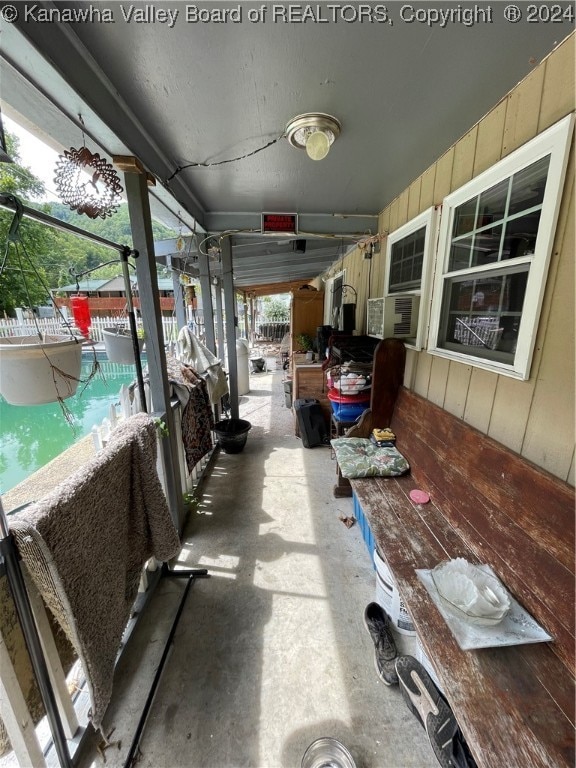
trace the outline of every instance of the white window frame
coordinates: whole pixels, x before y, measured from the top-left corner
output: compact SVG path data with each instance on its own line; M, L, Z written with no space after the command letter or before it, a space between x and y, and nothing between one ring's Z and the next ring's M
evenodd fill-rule
M438 218L436 208L432 206L393 232L388 235L386 247L386 265L384 293L385 297L394 296L420 295L420 300L417 333L414 341L405 341L405 347L420 350L425 346L430 303L431 276L432 272L433 256L438 233ZM422 273L420 287L400 292L396 291L391 293L389 289L392 246L422 228L425 228L425 238L423 256Z
M443 202L439 236L436 275L433 293L428 351L432 354L523 380L529 378L535 342L562 194L575 115L571 114L548 129L445 198ZM507 260L450 272L448 267L455 209L459 206L547 155L551 155L534 253ZM513 365L439 347L439 339L444 291L451 278L468 275L472 278L492 273L505 276L526 263L529 268L528 277Z
M334 284L338 278L342 278L342 284L346 284L346 271L342 270L334 275L325 282L325 297L326 297L324 305L324 324L333 327L334 295ZM339 321L341 319L339 314Z

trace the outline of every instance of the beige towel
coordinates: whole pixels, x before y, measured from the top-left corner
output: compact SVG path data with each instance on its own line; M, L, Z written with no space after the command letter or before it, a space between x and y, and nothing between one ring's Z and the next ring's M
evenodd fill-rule
M110 699L115 661L137 592L142 566L152 555L164 562L178 553L180 542L156 472L156 434L153 420L147 414L138 414L127 420L114 431L106 449L40 501L26 509L10 522L20 552L42 597L66 633L84 665L92 704L92 722L98 729Z

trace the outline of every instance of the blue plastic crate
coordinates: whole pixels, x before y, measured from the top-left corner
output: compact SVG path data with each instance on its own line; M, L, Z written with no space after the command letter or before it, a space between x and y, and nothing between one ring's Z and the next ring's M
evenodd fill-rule
M331 401L331 407L336 418L341 421L349 421L353 422L362 415L365 410L369 407L369 402L359 403L342 403Z
M375 541L369 523L355 494L353 494L353 503L354 515L362 532L362 536L370 556L373 567L375 568L373 557L373 554L375 546Z

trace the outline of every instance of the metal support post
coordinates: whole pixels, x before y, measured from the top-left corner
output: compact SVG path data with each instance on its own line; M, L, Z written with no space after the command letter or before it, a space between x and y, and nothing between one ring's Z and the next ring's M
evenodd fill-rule
M238 371L236 351L236 329L235 296L233 277L232 250L229 237L223 237L222 242L222 269L224 293L224 303L226 322L226 338L228 363L231 417L235 419L239 418L238 377Z
M205 346L216 355L216 346L214 324L214 313L212 299L212 291L209 260L208 254L203 252L200 247L198 258L199 275L205 330Z
M124 177L134 248L139 252L136 267L140 305L145 332L147 356L152 404L151 410L164 413L169 435L161 441L164 469L166 477L166 492L169 506L177 529L182 528L180 523L184 518L184 509L173 413L170 404L170 388L168 380L157 276L146 173L137 171L125 171Z
M225 346L224 319L222 296L222 285L220 279L215 286L216 319L217 331L217 341L218 349L217 353L219 358L224 361L226 357Z
M72 768L73 764L69 752L62 723L56 701L31 608L22 572L20 566L15 540L8 528L7 521L0 497L0 553L4 562L11 594L13 599L42 699L46 712L55 748L61 768Z

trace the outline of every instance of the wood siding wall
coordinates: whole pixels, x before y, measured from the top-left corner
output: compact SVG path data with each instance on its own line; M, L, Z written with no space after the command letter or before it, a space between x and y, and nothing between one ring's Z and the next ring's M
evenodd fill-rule
M574 272L575 250L574 144L573 140L531 370L530 380L522 381L421 352L407 350L405 385L544 469L574 485L575 479L574 427L575 421L575 352ZM403 192L379 216L379 232L389 234L431 206L441 204L443 198L574 110L575 78L575 37L573 33L507 95L480 121ZM378 253L369 261L357 248L335 266L346 269L346 281L358 291L356 327L361 334L366 329L366 299L384 295L385 238Z

